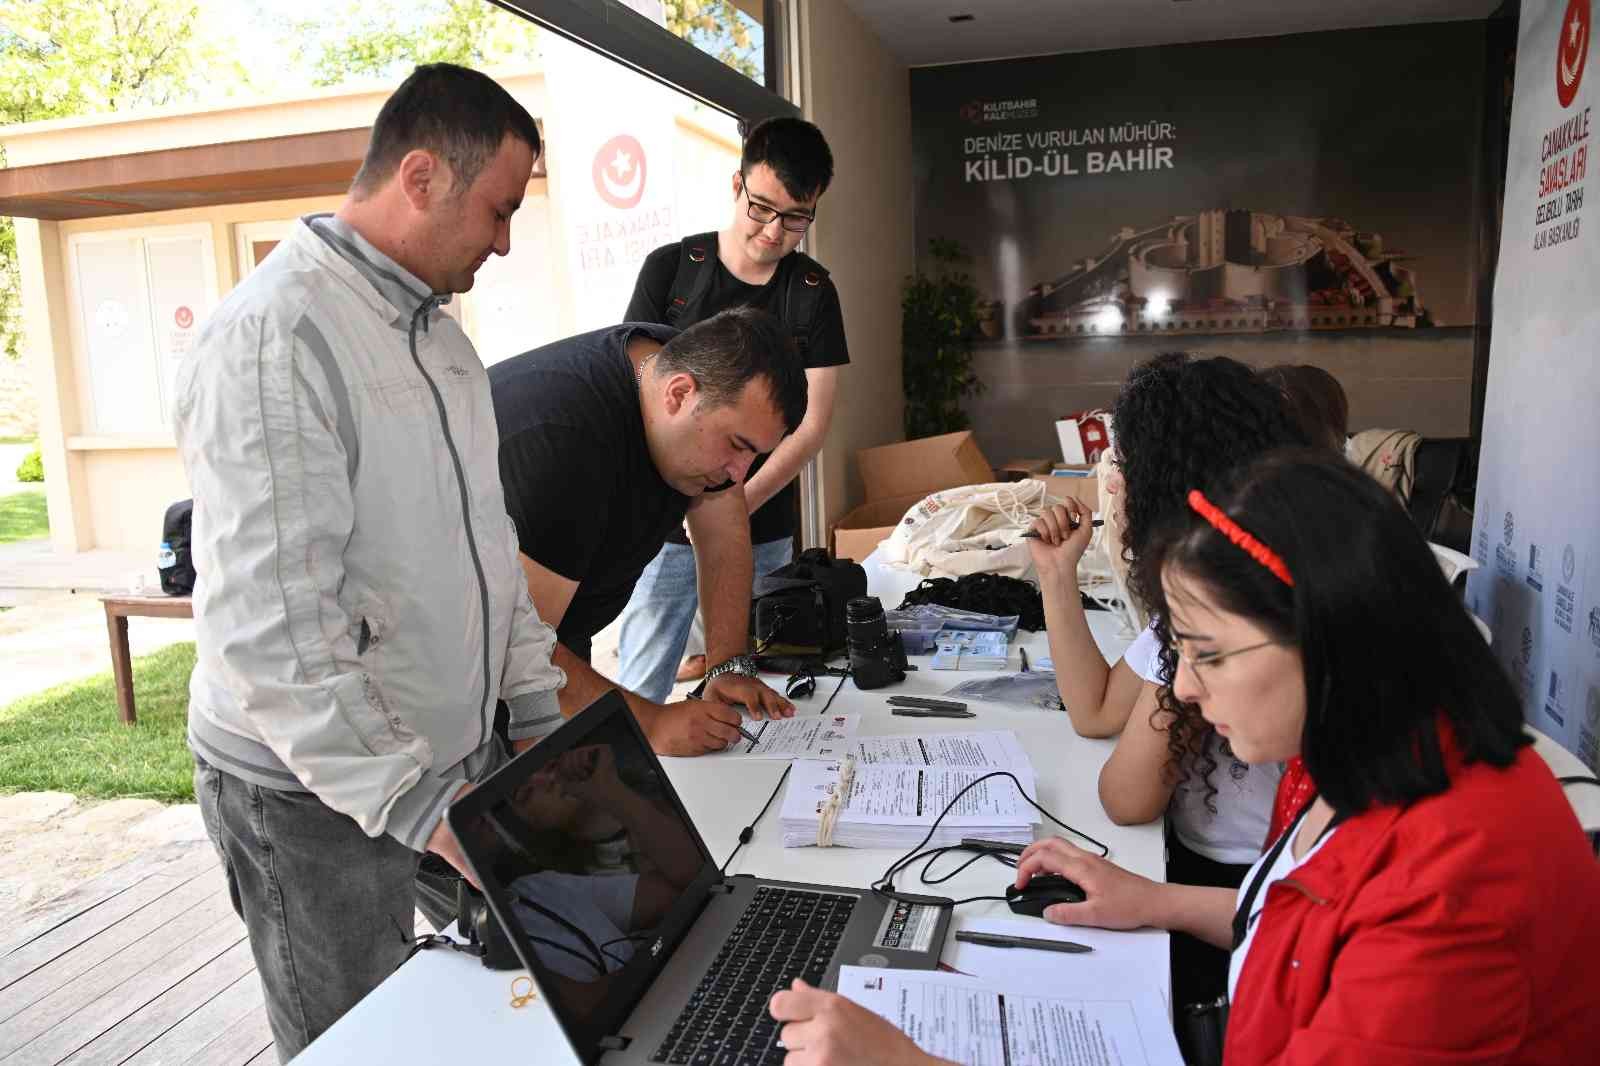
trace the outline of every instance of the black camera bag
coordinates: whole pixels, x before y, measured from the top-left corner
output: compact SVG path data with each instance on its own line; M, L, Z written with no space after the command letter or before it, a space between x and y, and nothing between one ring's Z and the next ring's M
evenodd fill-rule
M832 560L823 549L808 549L788 564L754 580L751 616L752 647L759 653L829 654L842 650L846 645L845 605L850 599L867 594L865 569L850 560Z

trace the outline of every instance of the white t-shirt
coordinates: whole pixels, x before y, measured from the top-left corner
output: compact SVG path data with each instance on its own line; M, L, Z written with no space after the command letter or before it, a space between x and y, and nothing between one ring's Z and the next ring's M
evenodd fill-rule
M1304 813L1287 831L1292 836L1279 853L1252 901L1243 942L1231 953L1228 980L1228 995L1231 1003L1234 998L1238 979L1245 959L1252 945L1260 913L1263 908L1270 885L1287 877L1312 857L1333 836L1337 829L1326 831L1298 861L1293 854L1293 834L1299 833L1304 817ZM1252 868L1240 886L1236 904L1237 909L1266 859L1264 854Z
M1236 865L1251 863L1260 858L1282 769L1281 763L1245 767L1226 751L1221 737L1213 733L1207 741L1207 754L1217 765L1208 778L1217 791L1212 800L1216 813L1207 808L1207 781L1191 774L1176 786L1168 811L1174 833L1185 847L1213 861ZM1160 645L1153 623L1130 646L1123 657L1133 671L1146 682L1160 686Z

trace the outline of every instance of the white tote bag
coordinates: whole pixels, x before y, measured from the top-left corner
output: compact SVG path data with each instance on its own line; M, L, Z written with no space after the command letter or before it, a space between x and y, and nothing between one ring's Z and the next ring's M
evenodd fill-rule
M972 573L992 573L1032 580L1033 570L1028 547L1020 536L1050 501L1045 482L1030 479L1018 482L971 485L934 492L907 511L881 549L888 563L928 576L957 578Z

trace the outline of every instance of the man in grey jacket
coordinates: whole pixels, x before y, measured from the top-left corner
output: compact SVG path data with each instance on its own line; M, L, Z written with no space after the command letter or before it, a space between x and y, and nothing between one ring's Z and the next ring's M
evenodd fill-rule
M467 291L487 256L509 252L509 220L521 201L541 144L533 119L503 89L477 72L442 64L419 67L383 106L348 198L336 214L309 217L216 309L180 374L175 429L195 499L193 548L198 661L191 682L189 733L201 811L249 933L280 1058L290 1059L388 975L404 959L413 930L413 881L423 851L433 851L465 871L458 845L441 818L446 806L506 758L492 728L497 698L510 706L510 738L520 749L557 728L563 673L550 663L555 634L536 614L522 576L499 477L495 420L485 369L457 323L440 310L454 292Z

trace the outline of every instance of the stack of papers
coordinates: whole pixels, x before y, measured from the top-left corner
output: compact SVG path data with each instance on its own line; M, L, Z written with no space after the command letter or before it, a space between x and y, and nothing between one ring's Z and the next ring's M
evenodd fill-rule
M1032 843L1037 814L1009 776L978 780L997 770L1008 770L1031 796L1035 791L1033 770L1014 732L992 731L857 739L854 756L847 761L793 761L780 818L786 847L815 846L832 797L839 796L830 839L831 846L908 849L919 843L956 796L961 794L929 842L931 847L957 843L966 836L1023 844Z
M972 630L944 630L935 637L935 653L931 664L934 669L957 670L1000 670L1006 668L1008 661L1008 642L1005 633L994 631Z

